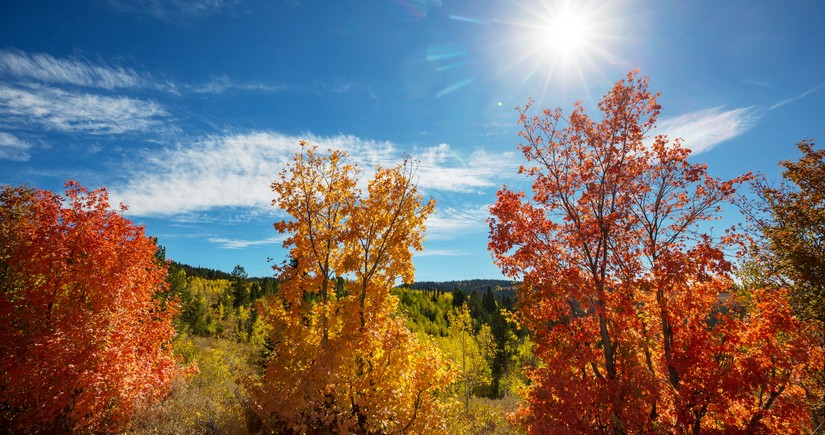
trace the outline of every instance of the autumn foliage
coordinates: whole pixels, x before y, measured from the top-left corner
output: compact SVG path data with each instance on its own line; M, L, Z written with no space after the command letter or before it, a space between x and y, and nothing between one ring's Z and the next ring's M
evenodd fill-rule
M825 149L816 149L813 139L807 139L796 144L802 156L796 161L786 161L779 163L783 168L783 182L778 185L771 185L761 178L756 179L754 185L758 200L748 210L761 237L754 244L754 258L758 265L749 271L759 272L749 277L773 286L784 286L788 288L791 301L796 313L812 327L820 347L825 349ZM821 366L809 389L809 396L816 410L819 423L825 420L825 366Z
M106 190L88 191L75 182L67 182L65 198L47 191L6 187L0 193L0 378L0 427L30 432L115 431L126 427L134 410L159 398L166 391L175 368L170 342L174 334L172 319L176 312L173 302L155 297L165 289L166 266L155 259L156 246L138 227L118 213L110 210Z
M768 217L759 221L758 226L764 235L777 277L784 283L792 286L795 304L806 319L820 323L820 328L825 322L825 149L816 149L814 141L809 139L796 144L802 155L798 161L787 161L779 163L784 169L783 176L785 183L779 186L770 186L761 181L755 184L767 207Z
M272 349L255 398L256 411L270 431L303 433L428 433L444 431L443 408L435 394L451 381L452 374L432 343L412 334L397 313L397 299L388 292L400 278L409 283L413 280L412 250L421 250L425 219L433 212L434 201L425 202L417 191L411 161L394 168L378 168L362 193L358 180L359 168L346 162L347 154L336 150L321 156L315 147L302 143L302 148L272 186L278 197L272 202L292 219L275 223L276 230L288 236L283 245L289 249L291 261L277 268L281 280L280 295L259 311L272 329Z
M532 179L532 196L503 187L491 209L489 248L505 275L525 280L518 293L520 321L532 331L541 365L528 373L532 381L518 417L532 433L562 433L805 432L810 420L800 381L822 362L821 349L814 346L807 326L794 314L783 290L748 289L747 300L728 293L734 286L729 255L740 248L741 237L730 230L713 237L708 222L718 218L723 204L734 199L736 187L751 176L724 181L709 176L705 166L688 161L689 151L680 141L652 135L660 109L646 79L631 73L611 89L598 105L602 120L591 119L580 102L567 117L558 109L528 117L530 105L520 111L524 142L520 147L527 161L518 171Z

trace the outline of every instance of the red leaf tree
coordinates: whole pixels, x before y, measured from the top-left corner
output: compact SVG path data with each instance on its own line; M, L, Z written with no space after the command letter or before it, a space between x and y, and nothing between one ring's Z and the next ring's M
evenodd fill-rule
M527 161L519 170L532 179L533 197L503 187L491 209L489 250L506 275L525 280L519 291L519 316L534 334L537 355L544 364L528 373L532 381L519 416L532 432L606 433L732 431L766 431L805 427L808 421L799 379L821 354L808 350L809 339L781 291L752 293L759 302L746 312L734 297L720 303L734 285L725 251L738 246L735 233L715 239L706 233L707 222L719 218L721 204L733 200L736 187L751 175L725 181L708 176L706 166L688 162L690 150L662 135L648 138L660 111L656 95L648 90L648 80L631 73L612 88L599 104L602 120L592 120L579 102L566 118L559 109L528 118L529 105L520 112L524 144L519 146Z
M123 429L137 406L154 401L165 393L175 368L170 342L174 334L172 320L175 310L173 302L161 302L155 295L165 290L166 265L155 259L156 244L144 235L143 229L109 208L107 193L103 189L90 192L71 180L66 185L66 198L47 191L7 187L0 192L0 384L0 426L35 432L112 431Z

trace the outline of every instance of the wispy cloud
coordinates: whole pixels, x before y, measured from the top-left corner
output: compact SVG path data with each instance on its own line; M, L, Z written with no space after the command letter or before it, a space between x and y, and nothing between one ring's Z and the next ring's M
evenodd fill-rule
M223 207L246 207L263 208L269 206L272 196L269 186L277 171L298 148L297 141L290 137L263 133L219 137L208 137L192 143L180 143L176 147L144 156L143 160L130 166L140 169L130 174L128 184L113 189L113 198L128 205L133 215L177 215Z
M125 97L114 97L78 92L73 92L47 87L36 87L27 89L0 85L0 125L15 128L36 125L45 129L64 132L81 132L94 135L120 134L134 132L144 132L164 127L169 116L168 112L157 102Z
M427 229L426 236L427 240L451 240L470 232L487 231L486 220L489 215L489 205L476 206L461 209L451 208L445 208L437 209L436 213L427 219L426 224Z
M464 256L471 255L467 252L462 250L450 249L426 249L422 251L415 254L416 257L439 256L446 256L451 257L460 256Z
M31 144L18 138L10 133L0 132L0 159L16 161L28 161L30 157L29 151L32 146Z
M414 156L421 161L418 174L420 176L419 185L422 189L429 189L458 192L467 192L497 186L501 175L506 174L515 174L519 163L512 152L491 154L482 149L476 150L469 155L461 156L447 144L440 145L419 150Z
M231 92L255 92L264 93L287 92L306 92L338 94L356 91L371 91L369 87L355 82L338 80L330 82L319 82L307 87L295 84L266 82L234 78L225 74L212 77L204 81L188 83L159 78L155 75L129 67L113 66L102 60L94 61L78 57L59 58L43 53L27 53L17 49L0 50L0 79L25 87L30 86L34 83L44 86L65 88L78 86L93 89L112 91L157 91L178 96L189 94L205 94L216 95Z
M153 86L151 80L148 76L139 74L131 68L116 67L75 58L60 59L47 54L38 53L30 54L15 50L2 50L0 54L0 76L11 77L21 80L32 80L55 84L73 85L111 90L122 88L139 88Z
M121 12L149 15L161 20L167 21L171 21L177 18L194 17L216 13L218 13L238 3L234 0L107 0L109 6Z
M293 90L299 90L294 86L275 84L270 84L251 82L242 82L232 79L226 75L222 75L211 79L203 83L194 85L189 88L192 92L202 94L221 94L227 91L243 91L266 92L277 92Z
M696 154L710 150L718 144L731 139L748 131L760 117L758 108L748 107L726 110L722 107L716 107L660 120L655 134L664 134L672 138L680 137L684 140L684 144Z
M283 242L284 238L282 237L271 237L260 240L247 240L223 238L208 238L209 242L219 244L222 249L243 249L251 246L268 245L274 245Z
M825 87L825 83L822 83L796 96L779 102L771 106L770 106L768 110L773 110L777 108L781 107L798 100L805 97L810 94L819 90Z
M104 61L95 62L78 57L58 58L42 53L28 53L17 50L0 50L0 77L24 85L35 83L50 86L75 86L112 91L117 90L153 90L175 95L186 93L193 94L221 94L232 91L269 92L300 91L300 87L293 85L267 83L252 81L243 81L224 75L217 76L200 83L178 83L168 80L161 80L151 74L126 67L109 65Z
M209 79L204 82L186 85L176 86L175 90L181 89L184 93L205 94L222 94L233 91L273 93L284 92L326 94L344 94L354 92L364 92L373 95L372 89L368 86L357 82L335 80L328 82L316 82L310 85L300 85L292 83L277 83L254 81L246 81L224 75L220 75Z
M193 142L180 143L175 147L143 156L139 162L128 162L132 168L138 168L128 175L128 181L112 189L114 199L128 205L133 215L179 215L224 207L269 210L273 195L270 189L271 182L299 148L298 143L302 138L324 149L330 148L347 151L350 155L349 161L362 168L362 179L369 179L376 164L386 167L397 165L405 155L391 142L368 140L346 135L323 137L311 135L293 136L270 132L252 132L254 133L207 137ZM417 149L411 154L422 162L417 172L419 187L424 191L463 191L496 185L495 180L509 154L491 155L483 151L477 151L463 160L456 155L447 144L436 147ZM445 225L435 218L436 225Z

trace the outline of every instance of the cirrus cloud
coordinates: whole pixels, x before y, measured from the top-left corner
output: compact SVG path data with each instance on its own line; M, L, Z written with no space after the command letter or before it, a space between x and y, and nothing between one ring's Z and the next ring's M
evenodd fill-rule
M392 142L363 139L348 135L340 135L323 137L307 134L299 137L272 132L252 132L248 133L205 137L194 141L178 143L176 146L141 156L138 161L129 162L128 180L111 188L114 199L128 205L131 214L145 216L171 216L222 208L238 208L270 210L273 197L270 185L279 172L299 149L299 140L306 140L324 150L328 148L349 152L349 162L358 165L362 172L361 181L369 179L376 166L391 167L402 161L405 154ZM496 186L500 174L515 174L517 165L510 153L491 154L479 149L462 159L446 143L432 147L416 148L409 156L420 161L416 174L419 188L426 194L434 192L471 192ZM437 217L429 223L442 227Z
M0 159L4 159L14 161L27 161L30 159L29 150L31 148L31 144L18 138L10 133L0 132Z
M707 151L719 144L747 132L760 118L760 110L752 106L728 110L721 107L716 107L702 110L670 118L661 119L658 123L657 134L662 134L672 137L679 137L684 140L684 144L696 154Z
M81 132L94 135L121 134L132 132L146 132L163 127L170 115L161 105L153 101L124 97L105 96L46 87L23 88L0 85L0 125L13 128L32 126L54 131L69 132Z
M122 88L139 88L153 86L151 80L148 76L139 74L132 69L120 67L114 67L104 64L96 64L85 60L74 58L59 59L48 54L38 53L30 54L15 50L2 50L0 54L0 76L13 77L17 79L30 80L58 84L65 84L104 89L110 90Z

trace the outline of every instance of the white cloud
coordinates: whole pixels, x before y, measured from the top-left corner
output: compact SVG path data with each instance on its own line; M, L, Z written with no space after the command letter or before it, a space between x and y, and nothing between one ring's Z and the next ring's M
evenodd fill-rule
M450 240L470 232L486 231L487 227L486 220L489 215L489 205L478 206L461 209L451 208L436 208L436 212L426 220L426 225L427 229L425 238L429 240Z
M684 144L696 154L709 150L718 144L731 139L748 131L760 117L755 107L748 107L726 110L721 107L716 107L660 120L655 134L664 134L671 138L679 137L684 140Z
M190 85L181 86L185 91L197 94L222 94L228 91L240 91L273 93L278 92L308 92L318 94L342 94L359 91L369 94L374 99L373 91L366 85L354 82L335 80L331 82L319 82L309 85L304 85L277 83L270 83L251 81L245 81L232 78L225 75L215 76L204 82Z
M131 213L137 215L173 215L224 207L268 207L273 197L269 187L278 170L298 148L297 140L286 136L261 133L221 137L208 137L193 143L179 144L174 148L147 156L144 162L135 163L140 169L131 175L127 185L112 190L119 201L128 205Z
M343 150L350 154L349 161L360 166L362 182L371 177L374 166L392 167L403 159L403 154L390 142L368 140L346 135L318 137L312 135L290 136L272 132L254 132L254 133L207 137L194 142L183 143L155 154L143 156L143 161L130 163L133 170L125 184L112 188L114 203L121 202L129 206L131 215L179 215L225 207L265 210L275 212L270 203L274 197L270 185L278 173L299 149L299 140L304 139L324 150L328 148ZM411 155L422 162L417 172L419 187L424 191L468 191L476 188L497 186L495 180L501 174L515 174L515 164L503 163L512 159L510 153L491 155L483 151L471 153L461 164L452 161L459 158L446 144L417 150ZM446 224L434 216L434 228Z
M451 256L449 257L458 256L464 256L471 255L467 252L462 250L448 249L424 249L423 251L415 253L415 257L441 256Z
M31 148L31 144L21 140L15 136L4 132L0 132L0 159L16 161L28 161L30 157L29 150Z
M299 90L294 86L248 82L241 82L233 80L226 75L223 75L218 77L214 77L206 82L198 85L191 86L191 91L195 93L206 94L220 94L230 90L264 92L278 92L292 90Z
M293 85L271 84L255 82L244 82L233 79L226 75L216 76L202 83L186 84L158 80L150 74L129 68L108 65L104 62L94 62L78 58L56 58L51 55L42 53L27 53L16 50L0 50L0 76L13 80L20 84L35 82L51 85L67 85L109 90L126 90L145 89L162 91L177 95L183 92L199 94L221 94L228 91L278 92L290 90L298 91L302 88Z
M458 192L467 192L483 188L496 187L498 180L504 176L516 174L518 163L512 152L508 152L492 155L481 149L477 150L463 158L458 154L447 144L440 145L419 150L415 156L421 163L418 172L420 177L419 187L424 190L429 189Z
M111 97L79 92L72 92L46 87L38 87L26 89L0 85L0 124L15 127L28 124L36 124L46 129L65 132L82 132L95 135L118 134L133 132L145 132L163 127L169 115L163 107L155 102L126 97Z
M28 53L18 50L0 50L0 77L10 83L14 83L26 87L36 83L52 86L79 86L87 88L109 90L144 90L159 91L178 96L184 93L191 94L222 94L232 91L273 93L284 92L345 93L358 90L372 92L364 85L347 81L336 80L331 83L317 83L311 86L278 83L238 80L225 74L212 77L203 82L185 83L168 80L160 80L149 73L119 66L112 66L103 61L94 62L79 57L57 58L47 53ZM151 3L150 8L155 7L164 12L164 7L181 12L190 5L195 10L206 10L213 3L219 7L220 2L189 2Z
M209 242L221 245L221 248L226 249L243 249L250 246L269 245L277 244L283 242L284 238L282 237L272 237L261 240L246 240L222 238L208 238Z
M0 75L57 84L66 84L105 89L132 88L150 87L151 81L148 77L142 76L131 69L94 64L84 60L76 59L58 59L48 54L29 54L18 51L2 50L0 54Z
M805 97L810 94L817 91L822 88L825 87L825 83L822 83L796 96L779 102L771 106L770 106L768 110L773 110Z

